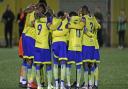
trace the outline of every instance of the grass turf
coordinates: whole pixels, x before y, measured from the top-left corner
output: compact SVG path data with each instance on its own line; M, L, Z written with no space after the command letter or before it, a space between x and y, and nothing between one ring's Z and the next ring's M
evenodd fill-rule
M101 50L101 56L100 73L100 84L99 89L128 89L128 57L128 49L121 50L114 48L104 48L102 49ZM21 63L21 61L18 56L17 53L17 48L15 47L16 48L8 49L0 48L0 89L23 89L18 87L19 79L19 67ZM72 82L73 80L76 77L73 77ZM75 72L75 70L72 71ZM82 81L83 77L81 80Z

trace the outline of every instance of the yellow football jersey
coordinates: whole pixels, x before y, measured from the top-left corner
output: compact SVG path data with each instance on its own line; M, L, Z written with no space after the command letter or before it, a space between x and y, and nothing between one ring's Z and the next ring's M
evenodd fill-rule
M83 45L88 46L94 46L94 36L93 31L95 28L95 24L94 26L95 22L94 24L94 18L92 16L86 15L83 17L86 19L84 31L83 38L83 42L82 40Z
M52 31L52 42L54 43L55 42L62 41L67 42L67 39L68 29L65 28L67 27L65 27L68 21L66 20L68 19L64 19L62 22L62 20L55 17L54 19L53 17L52 25L54 28L54 29L50 27Z
M48 18L45 17L41 18L35 21L35 26L36 34L36 38L35 47L46 49L49 49L49 34L50 32L47 26L47 19Z
M33 37L31 38L36 39L36 32L34 27L27 27L27 31L26 36Z
M27 28L29 25L28 26L29 22L30 14L29 12L26 17L25 25L24 28L23 33L26 33L27 32Z
M81 19L81 17L77 16L72 16L70 20L70 22L68 26L69 30L69 45L68 50L78 51L82 51L82 43L83 29L84 25L82 26L81 26L80 25ZM80 27L80 28L79 29L79 25Z
M93 19L95 24L95 28L93 32L94 34L94 43L95 49L99 49L99 46L97 38L97 34L98 30L102 27L101 26L97 21L95 17Z
M35 38L35 30L33 26L33 23L35 20L34 12L35 13L34 11L29 14L29 19L27 20L29 20L27 24L27 28L26 26L27 29L26 34L25 32L26 36L28 36L34 38Z

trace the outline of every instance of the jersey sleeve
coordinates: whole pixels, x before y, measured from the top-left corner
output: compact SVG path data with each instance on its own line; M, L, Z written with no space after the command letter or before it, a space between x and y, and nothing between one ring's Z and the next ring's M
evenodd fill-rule
M94 16L95 29L100 29L101 27L101 26L98 22Z
M52 23L48 23L48 25L49 29L54 30L56 30L59 26L61 24L61 20L55 20L53 19Z

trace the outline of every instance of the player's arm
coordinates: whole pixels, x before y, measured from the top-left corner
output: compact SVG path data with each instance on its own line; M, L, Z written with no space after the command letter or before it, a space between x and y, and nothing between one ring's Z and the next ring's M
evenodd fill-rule
M86 18L82 17L80 23L77 24L73 23L70 24L69 22L68 27L70 29L74 28L75 29L81 29L82 30L84 28L85 24L85 19Z
M59 26L61 24L61 20L56 20L58 21L54 24L53 25L53 21L48 22L47 27L48 25L48 28L52 30L56 30Z
M67 35L68 31L68 29L63 30L65 31L54 31L55 36L63 36Z
M91 38L94 37L94 34L88 30L87 31L86 27L84 27L84 34L85 34L89 37Z
M83 23L85 22L81 22L77 24L73 23L69 24L71 23L68 24L68 29L73 29L71 28L76 29L83 29L85 24Z
M95 27L96 31L97 29L101 29L101 26L95 17L94 18Z

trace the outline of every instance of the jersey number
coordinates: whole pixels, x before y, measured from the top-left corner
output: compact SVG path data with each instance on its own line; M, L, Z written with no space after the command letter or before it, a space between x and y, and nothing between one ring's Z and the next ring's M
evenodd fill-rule
M62 31L61 26L62 26L62 22L61 22L58 28L57 29L57 30Z
M91 28L90 32L93 32L93 24L94 23L90 22L90 26Z
M42 29L42 25L40 23L38 26L38 32L39 30L38 34L39 36Z

